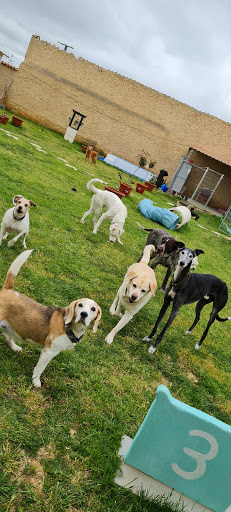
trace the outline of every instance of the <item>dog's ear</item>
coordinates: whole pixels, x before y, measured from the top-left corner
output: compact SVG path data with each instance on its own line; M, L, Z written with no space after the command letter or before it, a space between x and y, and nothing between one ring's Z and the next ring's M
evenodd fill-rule
M153 296L155 295L155 292L157 288L157 284L155 279L154 279L150 281L150 289Z
M29 202L31 207L32 206L37 207L37 206L34 202L30 200Z
M13 204L16 205L18 200L24 196L21 195L18 195L14 196L13 200Z
M111 224L109 229L111 233L117 226L116 224Z
M201 254L204 254L204 251L199 249L196 249L192 252L194 252L195 256L197 256Z
M99 305L96 302L97 310L98 310L97 315L94 321L93 329L93 333L95 333L97 331L99 322L101 318L102 314L102 311Z
M66 309L66 312L65 325L69 324L73 319L75 311L76 304L80 301L76 300L72 302L71 303L68 307L64 308Z
M131 280L137 277L139 277L137 270L131 270L126 274L125 279L127 281Z

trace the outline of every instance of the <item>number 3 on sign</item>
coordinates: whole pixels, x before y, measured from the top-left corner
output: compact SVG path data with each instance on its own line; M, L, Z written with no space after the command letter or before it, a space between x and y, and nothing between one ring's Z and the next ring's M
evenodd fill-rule
M201 437L205 439L209 442L211 448L209 452L205 454L198 452L186 447L183 450L187 455L193 458L197 461L197 466L195 470L191 472L185 471L179 468L177 464L173 463L172 466L173 471L183 478L188 480L192 480L200 478L204 474L206 470L206 461L211 460L215 458L218 452L218 445L216 440L213 436L206 432L199 430L192 430L188 432L190 436L197 436Z

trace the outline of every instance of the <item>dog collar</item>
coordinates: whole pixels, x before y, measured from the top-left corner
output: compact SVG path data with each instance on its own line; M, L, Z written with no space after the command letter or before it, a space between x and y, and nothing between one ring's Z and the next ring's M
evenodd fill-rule
M190 276L190 274L187 275L182 279L180 281L174 282L174 281L172 278L171 285L174 289L176 289L182 286L189 280Z
M14 212L13 214L13 218L18 221L20 221L24 219L25 218L25 214L23 217L19 218L15 217Z
M81 335L78 339L75 335L71 328L68 325L66 326L65 327L66 334L70 340L73 344L77 344L82 338L85 335Z

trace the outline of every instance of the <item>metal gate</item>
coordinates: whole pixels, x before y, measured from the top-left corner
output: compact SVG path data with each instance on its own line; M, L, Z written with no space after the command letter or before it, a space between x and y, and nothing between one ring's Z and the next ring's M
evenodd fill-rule
M224 175L212 170L208 168L204 171L204 173L195 190L191 197L192 200L199 202L207 206L212 197L221 181L223 179Z
M225 215L222 220L218 229L223 232L227 234L231 235L231 204L225 214Z
M187 181L189 177L192 178L194 174L194 183L197 183L195 189L191 195L190 199L201 203L205 206L207 206L211 199L224 176L224 174L221 174L209 168L202 168L193 164L191 161L184 157L181 162L175 174L171 180L169 187L171 189L175 192L185 195L185 191L187 187Z

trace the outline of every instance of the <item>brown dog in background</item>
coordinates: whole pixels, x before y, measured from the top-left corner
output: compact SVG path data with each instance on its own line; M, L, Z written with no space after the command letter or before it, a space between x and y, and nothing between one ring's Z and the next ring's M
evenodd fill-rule
M89 162L91 158L92 160L92 164L96 164L97 162L98 157L98 153L95 151L94 151L93 147L89 146L88 147L86 151L85 162L88 160Z

